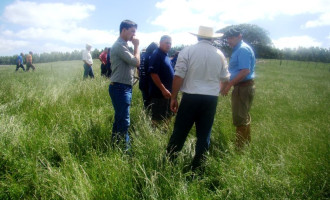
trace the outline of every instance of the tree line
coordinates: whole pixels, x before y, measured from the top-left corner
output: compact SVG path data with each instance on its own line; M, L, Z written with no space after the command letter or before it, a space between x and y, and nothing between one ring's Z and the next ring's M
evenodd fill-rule
M288 48L282 49L278 49L274 47L267 31L259 26L252 24L241 24L224 27L216 32L222 33L226 32L229 28L236 28L240 29L243 35L243 40L250 45L254 50L257 58L266 59L294 60L301 61L317 62L330 63L330 48L310 47L309 48L301 47L293 49ZM61 61L77 60L81 60L82 56L82 51L76 50L72 52L56 52L37 54L33 54L33 63L41 63ZM231 55L231 49L228 45L225 39L222 38L215 40L214 45L215 46L223 51L227 58ZM17 58L18 54L11 56L0 56L0 65L15 65ZM182 50L185 46L181 45L181 46L172 47L169 53L170 58L178 51ZM93 59L97 59L102 51L102 50L95 49L91 52Z

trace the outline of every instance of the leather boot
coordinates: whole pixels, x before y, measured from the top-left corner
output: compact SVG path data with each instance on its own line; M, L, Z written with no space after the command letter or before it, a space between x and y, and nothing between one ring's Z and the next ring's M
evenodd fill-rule
M247 126L240 126L236 127L236 148L237 150L241 150L244 146L245 144L249 144L249 143L251 140L250 129L250 125L245 125Z

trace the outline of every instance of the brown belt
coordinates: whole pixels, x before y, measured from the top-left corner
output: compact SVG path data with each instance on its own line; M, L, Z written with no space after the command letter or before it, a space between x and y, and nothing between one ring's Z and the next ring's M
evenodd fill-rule
M251 79L249 80L248 80L240 82L234 86L249 86L254 85L254 81L255 80Z

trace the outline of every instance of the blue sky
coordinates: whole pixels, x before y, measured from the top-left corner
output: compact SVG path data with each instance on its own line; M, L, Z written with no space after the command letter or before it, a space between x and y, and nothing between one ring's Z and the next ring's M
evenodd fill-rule
M173 46L194 44L197 39L188 32L197 32L199 25L210 26L217 30L229 25L244 23L256 24L268 31L275 47L280 48L291 48L316 46L324 48L330 48L330 0L315 0L311 1L301 0L237 0L233 1L215 0L121 0L40 0L1 0L0 5L0 56L14 55L22 52L26 53L30 51L37 53L57 51L64 52L83 49L86 43L92 44L94 48L102 49L107 46L111 46L118 36L120 22L125 19L134 20L138 25L137 36L140 40L141 50L153 41L158 42L161 36L165 34L172 36Z

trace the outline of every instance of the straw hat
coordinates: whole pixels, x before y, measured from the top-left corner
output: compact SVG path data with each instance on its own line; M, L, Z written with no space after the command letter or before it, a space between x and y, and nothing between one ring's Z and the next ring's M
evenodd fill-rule
M223 36L223 34L221 33L214 33L213 29L212 27L200 26L197 34L193 33L190 34L197 36L201 38L219 38Z

